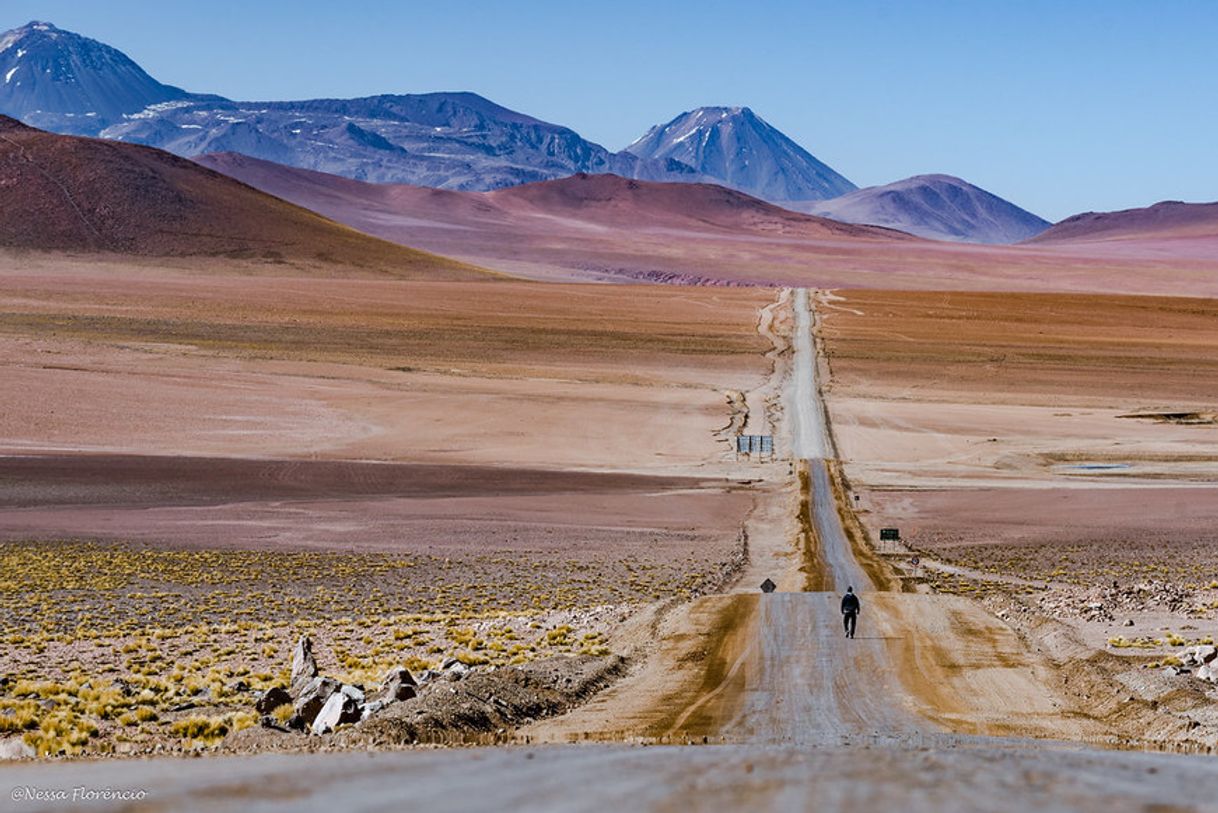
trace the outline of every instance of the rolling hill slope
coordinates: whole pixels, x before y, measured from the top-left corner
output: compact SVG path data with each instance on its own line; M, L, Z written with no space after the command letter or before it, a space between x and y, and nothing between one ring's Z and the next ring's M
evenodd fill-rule
M472 278L484 276L484 271L455 261L372 238L189 161L155 149L81 137L56 135L30 128L10 118L0 116L0 188L4 189L5 206L0 207L0 248L109 253L144 256L215 257L276 263L306 263L401 276Z
M1068 217L1029 241L1038 244L1122 240L1218 237L1218 203L1187 203L1176 201L1163 201L1148 207L1108 212L1088 212Z
M945 175L920 175L885 185L861 189L830 200L797 207L803 211L852 223L879 225L902 230L931 239L997 244L1015 243L1036 235L1050 226L1049 222L987 191L954 177Z

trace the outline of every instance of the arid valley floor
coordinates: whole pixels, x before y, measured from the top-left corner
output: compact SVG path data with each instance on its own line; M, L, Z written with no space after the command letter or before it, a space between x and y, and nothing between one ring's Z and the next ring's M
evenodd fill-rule
M303 756L261 757L207 792L207 764L231 771L220 755L178 774L175 763L85 756L406 749L366 765L358 752L309 769L405 776L425 798L462 764L517 774L516 757L459 748L448 764L416 751L430 743L513 742L504 751L580 777L586 758L639 770L613 743L706 744L704 749L659 747L648 770L708 772L730 759L716 808L814 788L840 804L910 798L924 809L961 809L926 785L909 797L910 771L938 779L971 770L981 787L1038 774L1011 803L1084 797L1096 810L1116 797L1085 788L1135 770L1154 774L1147 800L1184 781L1177 809L1209 809L1212 757L1150 756L1095 748L1212 753L1218 741L1214 686L1181 669L1180 653L1213 641L1218 600L1215 403L1218 309L1211 300L1118 296L559 284L504 280L428 282L225 274L188 265L82 261L66 256L8 260L0 289L0 445L4 636L0 640L2 731L60 762L15 764L9 775L21 786L53 785L70 770L146 787L173 807L233 805L297 771ZM371 689L394 666L432 677L414 697L321 737L281 730L290 704L261 721L254 700L286 682L299 635L311 635L322 674ZM840 641L834 601L846 581L860 586L867 606L860 641ZM845 785L847 753L883 746L884 779ZM520 802L569 809L571 802L527 772L506 785ZM731 441L739 431L776 435L773 462L737 458ZM339 778L293 803L322 810L347 785ZM823 451L799 451L805 419L823 422ZM825 401L793 402L802 375ZM615 787L607 783L582 797L591 810ZM900 527L902 542L879 542L879 528ZM800 334L816 333L819 357L800 345ZM768 576L780 592L757 593Z

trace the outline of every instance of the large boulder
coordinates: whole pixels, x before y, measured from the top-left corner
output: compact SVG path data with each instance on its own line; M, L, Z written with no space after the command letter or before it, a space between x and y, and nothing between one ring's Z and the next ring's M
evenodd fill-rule
M336 693L340 694L341 685L331 678L318 676L305 685L297 697L295 704L295 713L290 724L294 727L303 729L311 725L329 700Z
M294 649L291 670L290 684L295 695L299 696L303 689L311 681L318 677L319 671L313 652L311 639L306 635L302 635Z
M1218 648L1212 645L1195 645L1187 648L1181 651L1178 656L1183 664L1187 666L1199 666L1214 663L1218 657Z
M377 700L387 703L405 700L416 697L418 692L418 685L411 673L407 669L399 667L388 671L383 678L379 689L374 696Z
M255 709L261 714L269 714L281 705L292 703L294 698L284 689L280 687L272 687L260 696L255 704Z
M471 672L471 667L466 664L455 659L447 659L442 665L443 674L444 678L450 681L459 681Z
M362 714L359 704L351 697L341 690L331 695L315 718L312 723L311 730L314 735L321 735L331 731L341 724L358 722L361 718Z

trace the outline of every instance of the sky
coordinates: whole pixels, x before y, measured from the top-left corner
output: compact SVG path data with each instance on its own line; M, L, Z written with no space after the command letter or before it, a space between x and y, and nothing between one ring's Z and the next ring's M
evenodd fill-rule
M161 82L242 100L273 100L468 89L531 116L565 125L613 150L624 147L653 125L702 105L745 105L857 184L864 187L931 171L958 175L1053 221L1077 212L1143 206L1161 200L1218 201L1218 1L980 0L690 2L686 0L616 0L612 3L371 0L209 0L206 4L144 0L2 0L0 31L39 19L117 46Z

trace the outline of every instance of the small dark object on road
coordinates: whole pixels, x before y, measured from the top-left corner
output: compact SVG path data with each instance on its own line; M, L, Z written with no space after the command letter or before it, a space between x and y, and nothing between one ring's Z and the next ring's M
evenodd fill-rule
M845 633L847 638L854 638L857 621L857 617L861 609L861 604L857 596L853 591L853 587L849 586L846 593L843 597L841 604Z

